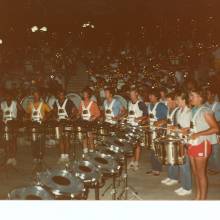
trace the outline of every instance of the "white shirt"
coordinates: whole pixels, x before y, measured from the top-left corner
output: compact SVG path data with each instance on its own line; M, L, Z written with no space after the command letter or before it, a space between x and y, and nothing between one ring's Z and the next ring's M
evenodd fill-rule
M190 108L189 108L186 106L185 105L184 109L179 109L176 116L177 120L177 125L178 123L181 127L182 128L189 128L190 126L190 120L191 122L192 114Z

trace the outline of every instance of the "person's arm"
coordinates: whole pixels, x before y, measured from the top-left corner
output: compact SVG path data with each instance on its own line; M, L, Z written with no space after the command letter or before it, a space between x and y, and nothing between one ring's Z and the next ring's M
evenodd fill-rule
M144 102L139 102L138 107L139 105L139 109L143 112L143 116L136 118L135 121L140 123L144 121L148 118L148 111L147 107Z
M126 110L122 104L118 101L117 102L115 106L115 108L118 108L119 110L118 116L117 114L116 116L112 118L113 120L117 121L124 117L126 114Z
M191 136L192 139L195 139L201 136L206 136L214 134L217 134L219 131L219 127L215 118L213 114L209 112L206 112L205 114L204 112L204 116L206 121L209 126L209 130L208 128L207 130L195 133L194 132Z
M91 121L93 121L97 119L101 116L101 113L98 106L96 102L93 102L92 107L91 105L91 110L92 116L91 117Z
M167 105L165 105L161 103L160 103L158 107L157 108L156 116L158 120L153 124L158 127L168 124L167 123L167 114L168 110L166 106Z
M48 106L45 102L43 105L44 106L43 110L45 114L44 115L44 121L45 121L51 118L53 114L52 115L53 112L51 108L49 106L49 104Z

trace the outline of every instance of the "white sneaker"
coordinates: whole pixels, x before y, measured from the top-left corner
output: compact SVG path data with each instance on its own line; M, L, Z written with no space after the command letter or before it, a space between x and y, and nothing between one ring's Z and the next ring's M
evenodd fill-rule
M64 162L68 163L69 161L69 156L70 155L66 154L64 156Z
M130 169L134 168L135 164L134 165L134 161L131 161L128 165L128 169Z
M135 172L136 171L139 169L139 165L138 161L135 161L134 164L134 168L133 166Z
M178 181L176 180L172 180L172 179L166 183L165 184L165 185L170 186L172 186L178 184Z
M177 193L177 195L182 196L186 196L192 194L192 190L188 190L182 189L181 191Z
M6 163L6 165L8 165L12 164L12 158L9 158Z
M170 178L166 178L162 180L161 183L164 184L165 184L171 180Z
M88 148L84 148L83 151L84 154L88 153Z
M177 189L174 191L174 192L178 194L180 192L183 190L185 190L181 187Z
M15 158L12 158L11 161L12 166L14 166L14 168L17 164L17 162Z

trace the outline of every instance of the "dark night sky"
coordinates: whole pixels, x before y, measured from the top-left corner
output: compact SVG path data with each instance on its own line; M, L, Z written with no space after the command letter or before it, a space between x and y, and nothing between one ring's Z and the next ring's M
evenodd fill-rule
M197 18L201 19L212 15L219 16L220 0L0 0L1 4L0 11L0 22L1 30L10 27L8 26L21 27L28 26L34 24L47 24L58 28L64 26L64 24L68 24L69 26L73 26L84 21L91 20L102 26L106 23L113 25L139 24L143 23L159 22L165 18L166 19L171 22L174 18L179 17L186 19L189 17Z

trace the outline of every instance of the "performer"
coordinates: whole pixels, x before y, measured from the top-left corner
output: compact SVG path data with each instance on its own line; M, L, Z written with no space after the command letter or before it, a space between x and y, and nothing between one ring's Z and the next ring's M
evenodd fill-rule
M92 91L90 88L86 87L83 91L83 99L80 104L79 110L79 114L81 118L84 122L82 123L86 123L86 124L88 128L90 124L95 121L99 118L101 114L98 106L97 103L92 100L91 99L92 95ZM83 143L84 153L87 153L89 148L91 152L92 151L94 150L94 139L93 135L91 131L88 131L87 134L87 138L84 139Z
M104 93L105 91L105 97L106 99L104 101L105 121L106 122L113 125L117 123L125 114L125 109L119 100L113 98L114 94L114 93L113 89L109 88L105 88Z
M57 99L54 104L53 107L53 109L56 120L61 121L67 121L77 117L77 109L73 102L69 100L69 99L65 97L65 92L62 90L60 90L57 94ZM60 158L58 162L59 163L65 163L69 162L69 154L70 142L69 138L71 137L64 135L62 135L60 139L59 145L60 147Z
M137 126L147 119L147 108L144 102L143 102L138 99L139 95L139 94L136 88L132 88L130 91L130 101L128 105L128 123L133 126ZM131 168L135 171L137 171L139 168L139 164L141 149L140 143L138 143L136 147L134 156L128 166L128 169L132 169Z
M51 115L51 110L49 106L41 99L40 93L39 91L35 91L33 94L34 99L33 102L30 103L26 111L31 121L39 124L40 126L42 123L42 122L47 120ZM43 133L38 136L39 137L38 140L33 143L32 144L32 152L35 164L36 163L38 163L42 158L44 151L45 137L45 133L44 135Z
M218 124L220 127L220 102L216 101L217 93L214 88L208 88L206 91L207 98L207 102L205 104L213 113ZM218 135L218 143L212 146L212 153L210 157L208 162L208 166L209 170L208 170L210 174L215 174L219 173L220 169L220 140Z
M4 123L9 125L13 131L10 135L11 136L11 140L9 140L5 143L6 149L6 165L9 165L16 166L17 162L16 160L17 140L16 130L15 124L10 123L13 122L17 121L19 117L21 117L24 112L23 111L22 107L18 104L16 100L13 99L13 96L11 91L6 91L6 95L5 99L6 100L1 102L1 109L2 119Z
M211 151L212 145L217 144L217 133L219 132L219 128L213 113L209 108L204 106L205 100L205 95L203 91L198 89L194 89L190 94L191 103L195 107L192 109L191 130L190 128L191 135L191 139L189 143L188 154L190 158L191 164L196 181L196 200L205 200L207 197L208 184L207 171L207 164L210 154L211 156Z
M181 187L174 191L177 195L182 196L190 195L192 192L192 179L191 174L190 163L188 155L185 155L184 161L184 165L179 165L169 166L168 169L168 178L165 179L160 182L168 186L174 185L180 182L181 186ZM177 134L182 138L184 133L185 135L187 131L188 131L190 127L191 115L191 110L188 106L189 100L188 94L183 92L177 92L176 97L176 102L179 108L175 116L172 120L172 124L173 125L169 126L171 132L175 132ZM167 99L169 109L171 106L171 102L175 101L174 97L172 97L172 101L168 94L168 99ZM182 145L187 145L187 141L183 141Z
M160 97L160 94L158 90L157 89L153 89L149 92L149 96L150 104L148 107L148 117L149 123L151 127L155 127L160 126L160 123L164 123L167 117L167 106L159 101ZM160 161L158 159L155 154L155 152L152 148L150 155L150 160L152 169L151 170L146 172L146 174L157 176L159 176L161 171L162 171L162 165Z

